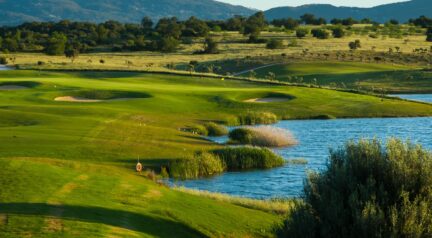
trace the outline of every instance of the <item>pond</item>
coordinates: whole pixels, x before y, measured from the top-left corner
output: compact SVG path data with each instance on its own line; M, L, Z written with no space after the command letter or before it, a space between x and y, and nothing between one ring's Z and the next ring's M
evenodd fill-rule
M5 65L0 65L0 71L11 70L13 70L13 68Z
M405 99L417 101L426 102L432 103L432 94L398 94L396 95L392 95L390 96L399 97Z
M277 169L243 172L228 172L216 177L194 180L172 182L178 186L184 186L190 188L247 197L263 199L278 197L296 197L301 195L304 180L309 170L318 171L325 168L330 148L336 148L341 146L347 141L351 139L357 140L361 138L376 138L383 140L394 137L409 139L413 142L422 144L428 149L432 149L432 118L377 118L373 119L349 119L327 120L297 120L280 122L274 126L290 130L300 143L294 147L274 150L286 159L304 158L309 162L305 165L287 165ZM224 142L228 138L216 138L216 142Z

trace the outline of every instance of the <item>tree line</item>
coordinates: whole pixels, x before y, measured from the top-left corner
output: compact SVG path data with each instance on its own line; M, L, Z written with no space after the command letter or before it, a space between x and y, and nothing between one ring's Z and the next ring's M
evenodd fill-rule
M297 37L301 38L310 33L315 37L322 39L328 38L330 33L323 29L317 28L310 31L299 26L303 25L322 25L327 24L325 19L316 17L311 14L306 14L297 19L288 18L278 19L268 22L261 11L249 17L236 16L226 20L205 21L194 17L181 21L174 17L170 18L163 18L156 22L146 16L142 19L141 24L123 23L115 21L107 21L103 23L75 22L64 20L57 22L30 22L14 27L0 27L0 50L5 53L12 52L44 52L49 55L61 55L65 54L70 57L80 53L92 51L140 51L144 50L166 52L174 52L181 43L187 44L192 43L194 38L206 38L203 50L196 53L217 53L217 43L209 37L209 32L232 31L237 31L248 37L248 43L266 43L266 41L260 38L260 33L270 25L296 31ZM331 34L335 37L343 37L344 33L343 26L349 26L359 23L377 24L368 19L358 21L352 18L345 19L334 19L330 21L333 25ZM427 40L432 42L432 19L423 16L419 18L410 20L410 24L424 28L428 28L427 33ZM400 24L396 21L390 21L386 24Z

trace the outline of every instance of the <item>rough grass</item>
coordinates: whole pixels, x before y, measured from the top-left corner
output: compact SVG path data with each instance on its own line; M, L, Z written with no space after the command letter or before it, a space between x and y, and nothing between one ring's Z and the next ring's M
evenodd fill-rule
M218 201L227 202L244 207L269 212L275 213L281 215L286 215L294 206L294 201L292 200L272 199L274 200L259 200L240 197L237 197L219 193L215 193L207 191L198 190L190 189L183 187L174 187L175 190L191 194L208 198Z
M256 146L271 147L286 147L294 145L298 143L290 132L284 129L268 126L260 126L258 127L251 127L234 129L234 130L230 132L229 137L231 139L230 143L239 144L243 144Z
M226 147L228 148L218 149L211 152L216 155L224 162L226 166L229 171L233 171L255 169L268 169L283 166L285 163L284 159L270 150L266 148L252 147Z
M238 117L238 121L240 125L249 125L268 124L273 124L277 122L278 122L278 118L274 113L268 112L249 112L244 114L243 114Z

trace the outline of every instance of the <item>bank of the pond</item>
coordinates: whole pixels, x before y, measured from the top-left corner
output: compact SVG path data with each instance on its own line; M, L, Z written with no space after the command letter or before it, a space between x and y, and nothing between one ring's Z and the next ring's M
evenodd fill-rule
M352 139L356 140L360 138L377 138L384 140L390 137L398 137L423 144L427 149L432 149L432 118L375 118L371 119L348 119L326 120L303 120L281 121L274 126L290 130L299 141L298 145L292 147L273 150L287 160L301 158L309 162L297 164L288 163L284 167L267 170L240 172L229 172L215 177L184 181L172 181L173 184L190 188L253 198L296 197L301 194L304 180L308 170L316 171L325 168L330 148L341 146L348 140ZM227 136L212 139L220 143L226 142Z
M390 96L398 97L404 99L415 101L422 102L432 103L432 94L395 94Z

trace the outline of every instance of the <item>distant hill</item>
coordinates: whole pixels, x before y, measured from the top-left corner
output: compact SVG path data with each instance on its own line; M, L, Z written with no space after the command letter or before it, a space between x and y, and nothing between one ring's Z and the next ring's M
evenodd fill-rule
M30 21L57 21L65 19L80 21L102 22L108 20L115 20L123 22L138 22L145 16L149 16L154 19L158 19L164 17L176 16L180 19L185 19L194 16L204 19L225 19L237 15L243 15L247 16L252 14L256 11L240 6L236 6L211 0L0 0L0 25L15 25Z
M290 17L297 18L306 13L310 13L315 15L318 17L322 17L328 20L335 18L345 18L352 17L356 19L370 18L371 19L378 22L385 22L391 19L395 19L401 22L406 22L411 18L416 18L422 15L432 17L432 0L412 0L405 2L388 4L370 8L342 7L338 7L327 4L317 4L305 5L297 7L280 7L271 9L265 12L266 17L270 20Z

